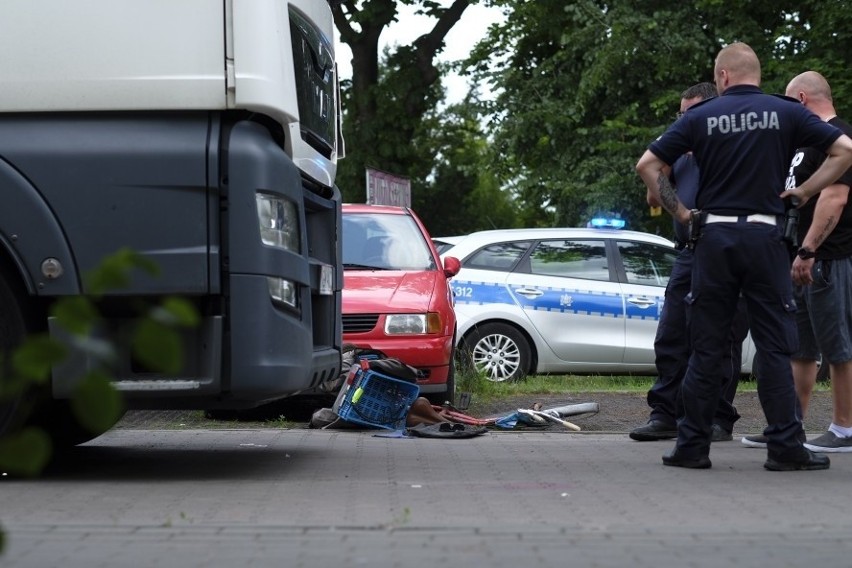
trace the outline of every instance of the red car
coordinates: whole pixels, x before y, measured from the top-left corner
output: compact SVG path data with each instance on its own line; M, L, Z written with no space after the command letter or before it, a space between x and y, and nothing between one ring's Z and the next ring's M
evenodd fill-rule
M342 297L343 341L361 347L377 349L418 369L423 377L418 382L421 394L435 404L454 401L454 352L456 324L450 280L461 269L458 259L449 256L442 262L423 223L410 208L391 206L344 204L342 210L343 227L342 234L344 285Z

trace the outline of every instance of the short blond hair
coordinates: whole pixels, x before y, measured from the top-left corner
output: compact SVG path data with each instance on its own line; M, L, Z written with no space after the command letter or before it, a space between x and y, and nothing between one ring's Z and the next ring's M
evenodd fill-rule
M715 64L715 73L718 74L721 70L725 70L731 81L736 84L755 84L759 85L761 77L761 66L756 54L750 46L744 43L738 42L729 45L725 47L718 53Z

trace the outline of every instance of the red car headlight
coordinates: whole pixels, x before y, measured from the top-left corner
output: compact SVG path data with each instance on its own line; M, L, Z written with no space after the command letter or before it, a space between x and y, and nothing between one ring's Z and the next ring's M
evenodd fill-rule
M386 335L430 334L439 333L442 329L442 323L440 314L432 312L425 314L391 314L386 317L384 329Z

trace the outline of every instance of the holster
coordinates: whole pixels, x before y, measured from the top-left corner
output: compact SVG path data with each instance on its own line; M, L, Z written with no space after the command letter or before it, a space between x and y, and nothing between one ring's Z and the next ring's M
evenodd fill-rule
M706 218L706 214L696 209L692 209L690 212L690 219L688 225L688 233L689 235L686 248L693 249L700 236L701 232L700 232Z
M784 223L783 238L794 251L798 248L798 239L797 235L798 231L799 211L796 207L786 210Z

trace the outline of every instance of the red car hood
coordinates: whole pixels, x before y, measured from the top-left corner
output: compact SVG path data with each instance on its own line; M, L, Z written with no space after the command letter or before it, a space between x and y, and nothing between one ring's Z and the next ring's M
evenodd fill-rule
M439 271L408 272L400 271L348 271L344 272L344 287L342 295L342 310L343 314L364 313L391 313L424 312L428 311L431 301L432 294L439 284L436 279L444 277Z

